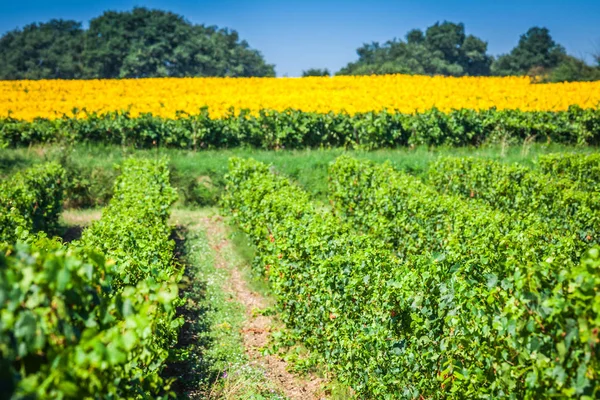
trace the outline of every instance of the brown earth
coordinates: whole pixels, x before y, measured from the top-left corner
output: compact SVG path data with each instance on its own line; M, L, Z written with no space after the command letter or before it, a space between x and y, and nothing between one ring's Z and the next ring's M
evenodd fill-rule
M268 345L270 333L274 326L275 322L271 316L257 315L256 310L263 309L268 306L268 301L259 293L250 289L240 270L234 265L230 265L224 254L231 251L233 245L228 238L227 229L222 217L217 215L212 217L202 217L199 222L206 231L209 243L215 254L215 264L217 268L226 268L230 275L229 286L224 289L233 295L236 300L245 307L246 320L243 326L242 333L244 346L247 354L252 363L256 364L266 371L267 378L272 382L289 398L293 400L303 400L324 399L323 386L324 380L312 374L307 376L299 376L289 372L286 361L276 355L263 355L260 349Z

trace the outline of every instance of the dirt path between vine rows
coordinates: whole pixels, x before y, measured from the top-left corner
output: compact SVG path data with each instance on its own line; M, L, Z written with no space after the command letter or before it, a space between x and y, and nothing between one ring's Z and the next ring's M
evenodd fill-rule
M199 222L206 231L210 247L213 249L215 257L215 267L220 268L225 268L230 274L229 286L223 289L232 294L237 301L245 308L246 320L242 328L243 343L247 354L251 362L260 366L266 372L266 377L278 387L287 398L294 400L308 400L325 399L322 388L324 380L314 375L304 376L298 376L287 371L287 362L276 355L263 355L260 349L268 344L269 336L275 322L271 316L259 315L254 311L262 309L268 306L268 301L261 294L251 290L238 265L232 265L225 255L232 252L234 246L228 238L228 231L221 215L202 217Z

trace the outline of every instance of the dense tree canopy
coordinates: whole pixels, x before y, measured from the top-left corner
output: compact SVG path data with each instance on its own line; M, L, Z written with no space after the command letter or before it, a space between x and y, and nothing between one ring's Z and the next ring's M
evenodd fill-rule
M8 79L79 78L83 77L83 71L82 56L84 40L84 32L79 22L67 20L52 20L47 23L33 24L27 25L21 30L10 31L0 38L0 79Z
M20 30L10 31L0 38L0 79L79 78L127 78L174 76L274 76L274 66L266 63L259 52L250 48L247 42L239 38L237 32L210 26L192 24L179 15L164 11L135 8L129 12L109 11L91 20L89 30L83 30L80 23L73 21L54 21L44 24L31 24Z
M382 45L376 42L364 45L357 50L359 60L349 64L337 73L341 75L382 74L389 73L399 73L460 76L467 75L489 75L492 57L487 54L487 43L479 38L472 35L466 35L463 23L442 22L437 23L423 31L416 29L409 31L406 35L406 41L394 39Z
M600 67L593 67L587 64L583 61L574 57L566 55L559 64L548 73L544 78L545 81L552 82L586 81L591 81L600 80Z
M552 38L547 28L531 27L525 34L521 36L517 45L509 54L501 55L494 63L492 69L496 75L521 75L528 74L531 70L550 69L555 68L563 59L567 55L564 47L556 43Z
M466 34L463 23L442 22L434 24L425 30L413 29L406 34L404 41L395 39L382 44L375 42L357 48L358 60L350 63L339 71L337 75L357 75L397 73L456 76L521 75L537 76L538 80L555 82L600 79L600 54L596 55L597 66L591 66L579 59L567 54L564 47L554 41L547 28L533 27L520 37L518 44L511 52L500 56L495 60L487 52L487 42L475 36Z
M496 75L528 75L537 77L547 82L582 81L600 80L600 66L594 67L587 64L582 60L567 54L565 48L553 40L548 29L540 27L533 27L520 37L518 44L512 49L510 53L499 56L492 65L492 73Z
M61 79L214 76L247 77L252 76L275 76L274 66L266 63L260 52L251 48L247 42L241 39L236 31L210 26L192 24L181 16L167 11L135 8L126 12L108 11L90 21L89 29L83 29L80 22L69 20L52 20L46 23L34 23L6 33L0 37L0 79ZM393 39L384 43L372 42L357 49L358 59L342 68L336 75L390 74L395 73L455 76L524 75L535 76L537 80L553 82L600 79L600 54L595 55L595 67L567 54L564 47L554 41L547 27L533 27L520 37L518 43L509 53L501 55L495 59L487 53L487 42L466 32L464 24L444 21L436 23L424 30L414 29L407 32L404 40ZM302 76L330 76L329 69L311 68L302 72Z

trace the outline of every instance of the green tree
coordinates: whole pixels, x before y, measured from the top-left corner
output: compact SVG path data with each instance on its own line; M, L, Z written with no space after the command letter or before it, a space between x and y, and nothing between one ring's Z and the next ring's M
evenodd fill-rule
M357 50L358 60L349 64L338 72L339 75L353 75L398 73L457 76L470 75L489 75L492 57L487 54L487 43L472 35L466 35L464 24L460 23L444 22L435 24L427 28L425 32L418 29L411 30L405 35L406 41L394 39L381 45L376 42L364 45Z
M21 30L17 29L6 33L0 39L0 79L41 79L58 78L63 79L82 78L83 68L81 57L83 46L83 30L80 23L72 20L58 20L54 19L47 23L35 23L27 25Z
M589 65L584 61L575 57L569 56L568 55L563 57L563 59L548 75L545 80L549 82L561 82L584 81L591 81L600 80L600 67L594 67Z
M548 29L541 27L532 27L524 34L522 34L516 47L512 49L510 53L501 56L492 64L492 72L496 75L524 75L532 72L536 74L549 70L555 67L563 60L566 55L564 47L556 43L552 38Z
M89 76L106 78L129 77L184 76L274 76L274 66L266 64L259 52L250 48L246 41L240 41L237 32L200 25L193 25L177 14L158 10L149 10L145 8L135 8L130 12L106 12L101 16L91 20L89 29L86 33L86 48L84 54Z
M0 38L0 79L77 78L121 78L201 76L275 76L274 66L267 63L259 52L251 48L247 42L240 39L236 31L210 26L192 24L179 15L165 11L135 8L131 11L124 12L108 11L90 21L89 30L83 31L79 22L54 20L46 24L32 24L21 30L9 32Z
M316 77L325 76L329 76L331 75L330 71L326 68L325 69L315 68L311 68L302 72L302 77L307 77L318 76Z

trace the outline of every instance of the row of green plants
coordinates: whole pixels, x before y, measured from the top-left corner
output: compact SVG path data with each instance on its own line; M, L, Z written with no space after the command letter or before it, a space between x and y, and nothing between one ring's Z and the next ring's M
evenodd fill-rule
M17 238L30 233L41 231L52 233L56 232L58 227L58 221L62 208L65 173L64 169L57 163L52 162L38 165L16 173L0 183L0 242L14 242Z
M357 233L330 213L315 208L308 194L285 177L272 173L269 166L250 159L231 158L227 189L222 201L224 207L256 247L255 269L267 278L278 303L281 317L293 338L309 349L319 364L326 366L343 385L351 387L359 398L376 397L394 397L394 393L412 393L410 387L404 387L403 371L392 371L389 362L400 345L394 322L399 316L394 314L396 300L383 295L389 270L399 267L398 261L382 244L366 235Z
M546 357L555 337L532 324L541 314L560 321L550 327L570 328L557 333L562 342L564 332L574 335L576 327L564 322L574 316L590 317L594 315L589 302L595 296L587 281L581 293L576 283L569 287L577 293L560 292L550 299L568 304L551 310L540 298L553 292L540 293L538 299L524 295L520 254L534 266L535 277L545 283L546 270L550 263L575 265L568 257L548 251L543 258L539 249L530 250L543 234L520 243L517 235L511 235L512 241L502 241L508 233L497 228L505 226L507 219L498 213L492 216L499 225L485 232L471 232L475 226L466 214L456 220L456 234L442 224L455 198L442 205L430 202L435 211L421 217L409 212L404 223L386 223L385 212L392 212L394 201L379 204L379 211L371 212L357 204L348 208L381 224L381 229L363 233L329 213L316 211L307 194L284 178L273 174L266 165L251 161L233 160L224 205L258 248L257 267L267 276L278 299L284 320L297 339L318 354L319 360L333 371L340 381L352 387L360 398L479 397L532 397L541 394L571 395L594 391L595 374L584 380L572 370L594 371L597 364L593 349L586 347L594 341L593 328L581 333L584 343L570 337L561 363ZM369 172L370 165L341 158L336 168L355 166L349 183L358 197L384 185L394 171L387 171L376 185L364 187L366 180L354 175L360 171ZM412 185L410 196L421 196L420 203L436 197L435 191L411 178L402 184ZM393 224L406 239L391 245L386 236ZM468 240L478 236L490 246L480 253L482 245L470 249ZM494 265L505 261L512 275L504 277ZM490 225L486 208L482 207L481 226ZM540 360L527 361L530 352L541 352ZM561 278L570 283L582 276L566 274ZM416 209L427 212L428 206L414 201ZM562 371L562 382L555 379L551 371ZM503 255L495 256L493 252L509 245ZM580 302L569 303L584 294L588 297ZM436 234L419 228L423 223ZM548 285L553 288L560 284L553 280ZM517 321L527 321L525 330Z
M598 296L598 249L581 253L576 239L549 231L544 220L516 219L476 200L467 201L455 196L444 195L412 176L395 171L389 164L378 165L341 156L330 168L330 199L335 212L353 225L357 230L383 242L399 261L391 270L371 262L363 281L370 285L374 276L380 275L374 297L356 300L385 305L392 303L390 331L380 337L381 343L395 343L396 347L392 354L379 360L382 370L399 382L399 387L412 390L405 397L444 398L498 398L597 397L600 379L597 337L600 324L596 307ZM368 349L363 349L366 358Z
M575 182L581 190L596 191L600 191L600 154L595 153L586 155L574 153L559 153L543 155L538 158L538 163L542 171L553 176L558 176L567 178Z
M463 202L458 197L440 196L433 189L386 166L379 167L342 158L332 168L332 203L349 217L356 230L329 213L316 211L307 194L284 178L273 174L266 165L251 161L232 160L225 206L258 248L258 267L269 279L278 299L286 324L333 372L363 398L431 398L500 397L518 398L563 397L575 396L595 398L598 379L597 318L599 252L595 249L584 255L584 262L576 262L562 252L573 253L573 242L545 235L542 225L527 227L486 206Z
M0 286L2 317L0 328L0 375L4 383L2 397L23 398L160 398L169 396L170 381L161 376L182 321L175 315L179 302L177 285L183 273L173 259L173 243L167 223L169 207L176 198L175 190L170 186L166 160L130 160L123 163L120 175L115 184L114 195L102 217L84 232L81 240L66 245L43 234L32 235L14 244L4 244L0 253Z
M428 182L442 193L457 195L463 198L479 200L518 219L538 218L548 225L548 230L564 236L574 237L584 245L600 243L600 193L583 190L564 174L547 174L541 171L514 164L509 164L487 159L467 157L444 157L433 163L428 170ZM600 160L596 157L592 156L584 159Z
M240 146L269 149L285 149L328 147L340 147L369 149L425 145L432 146L447 145L456 146L477 145L488 142L529 142L534 141L596 145L600 143L600 110L572 106L565 112L525 112L517 110L476 110L462 109L444 113L436 109L412 114L407 114L391 111L368 112L351 115L344 113L316 113L290 109L283 111L263 110L257 115L252 115L247 111L233 112L223 118L211 118L207 108L200 109L198 114L181 113L175 118L171 119L145 114L134 117L127 112L114 112L99 114L82 111L56 119L37 119L33 121L25 121L7 117L0 119L0 146L23 146L40 143L59 142L90 142L150 148L158 146L196 150L208 148L231 148Z

